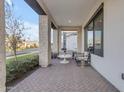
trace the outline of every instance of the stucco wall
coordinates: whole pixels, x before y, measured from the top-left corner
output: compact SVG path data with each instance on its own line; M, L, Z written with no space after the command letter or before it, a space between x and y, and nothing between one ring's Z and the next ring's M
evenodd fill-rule
M67 36L66 43L67 50L72 50L73 51L77 50L77 35L73 35L68 37Z
M92 61L91 63L94 68L100 73L109 81L117 88L121 91L124 91L124 80L121 79L121 74L124 73L124 0L103 0L104 4L104 57L100 57L95 55L92 55ZM99 6L101 4L102 0L99 0L99 1L93 9L89 15L89 16L83 26L87 23L90 18ZM84 36L84 33L82 33L82 36ZM84 45L84 42L83 43ZM84 47L83 48L84 50Z

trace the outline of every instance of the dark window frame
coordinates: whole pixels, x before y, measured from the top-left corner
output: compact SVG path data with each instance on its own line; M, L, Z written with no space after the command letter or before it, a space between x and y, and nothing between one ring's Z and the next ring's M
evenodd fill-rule
M101 49L102 53L99 55L94 52L95 51L91 52L91 53L101 57L104 57L104 5L103 2L94 14L90 19L84 28L85 34L84 33L85 37L84 35L85 48L84 46L86 52L88 48L87 45L87 34L88 30L87 29L89 25L93 22L93 49L95 46L95 27L94 29L95 23L95 19L97 18L102 14L103 14L102 21L103 22L102 26L103 24L102 28L101 33L102 31L101 36Z

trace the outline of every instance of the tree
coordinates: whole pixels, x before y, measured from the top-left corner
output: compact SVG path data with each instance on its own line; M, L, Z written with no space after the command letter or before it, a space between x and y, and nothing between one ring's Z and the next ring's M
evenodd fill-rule
M12 3L11 7L9 4L5 3L5 15L6 29L6 38L10 45L9 49L10 48L12 50L15 57L16 62L17 61L16 54L17 50L20 46L21 44L24 40L24 36L23 32L25 29L24 23L21 19L16 17L14 14L14 6Z

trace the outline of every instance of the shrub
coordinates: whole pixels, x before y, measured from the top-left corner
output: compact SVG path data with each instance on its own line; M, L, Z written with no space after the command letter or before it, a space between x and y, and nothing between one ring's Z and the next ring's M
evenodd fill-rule
M7 61L11 63L7 63L6 68L7 72L6 75L7 73L7 77L6 80L7 78L7 83L19 78L25 73L31 70L33 70L37 65L38 67L39 62L39 58L38 55L31 55L27 56L28 55L17 58L18 60L16 63L15 61L11 59L7 59L10 61Z

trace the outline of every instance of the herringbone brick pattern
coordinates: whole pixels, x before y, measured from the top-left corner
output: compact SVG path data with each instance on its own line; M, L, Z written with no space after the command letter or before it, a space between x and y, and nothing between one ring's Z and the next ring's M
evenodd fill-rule
M71 59L69 64L59 64L60 60L56 59L51 61L53 65L47 68L40 68L21 82L15 86L15 87L10 90L12 92L88 92L98 92L96 91L103 92L108 92L108 91L112 92L112 91L116 92L118 90L115 88L108 82L97 72L93 69L90 67L80 67L76 66L76 63L72 60Z

